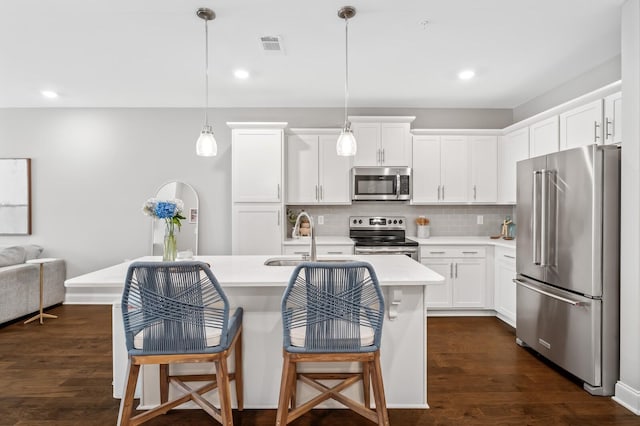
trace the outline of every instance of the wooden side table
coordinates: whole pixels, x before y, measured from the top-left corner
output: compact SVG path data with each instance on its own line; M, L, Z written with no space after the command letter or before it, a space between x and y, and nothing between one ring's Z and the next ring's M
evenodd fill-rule
M40 324L43 324L43 318L57 318L57 315L48 314L43 312L43 283L44 277L43 272L44 264L52 262L58 259L54 258L41 258L37 259L28 260L24 263L33 264L39 264L40 266L39 285L40 283L39 296L39 313L31 318L25 321L24 325L37 319L39 319Z

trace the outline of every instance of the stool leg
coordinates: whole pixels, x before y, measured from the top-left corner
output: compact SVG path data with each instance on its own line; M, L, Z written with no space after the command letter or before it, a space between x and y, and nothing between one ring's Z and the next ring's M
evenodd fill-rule
M131 357L129 358L128 365L127 381L125 385L125 389L123 393L120 405L118 420L118 425L123 426L128 426L133 410L133 401L139 373L140 365L132 363Z
M217 371L216 370L216 375L219 382L218 386L220 401L220 407L223 426L232 426L233 422L230 393L229 374L226 356L222 357L219 361L215 363Z
M380 425L389 426L389 422L383 383L379 352L378 350L374 355L374 359L372 363L373 372L372 377L372 382L374 395L376 406L376 411L378 415L378 424Z
M169 387L169 376L168 371L169 367L168 364L159 364L160 382L160 400L162 404L168 401Z
M288 408L290 400L290 386L292 370L295 368L289 358L289 354L285 351L283 354L283 366L281 380L279 399L276 421L276 426L283 426L287 424Z
M291 361L289 376L289 385L290 405L291 409L296 408L296 403L297 381L297 363Z
M362 378L363 382L363 386L364 404L367 409L371 409L370 396L370 389L371 379L370 366L369 362L362 362L362 370L363 376Z
M243 376L242 353L242 327L240 327L234 351L235 372L235 382L236 392L237 406L239 411L243 411Z

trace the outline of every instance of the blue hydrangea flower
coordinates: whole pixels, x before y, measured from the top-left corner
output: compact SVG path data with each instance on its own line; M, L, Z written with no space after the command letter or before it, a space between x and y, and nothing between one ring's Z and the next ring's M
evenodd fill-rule
M162 219L171 218L176 214L176 204L171 202L159 201L155 207L155 216Z

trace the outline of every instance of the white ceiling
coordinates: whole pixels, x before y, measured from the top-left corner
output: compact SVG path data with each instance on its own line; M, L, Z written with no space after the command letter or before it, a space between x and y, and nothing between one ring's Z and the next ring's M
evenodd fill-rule
M202 107L204 103L204 22L194 14L199 7L210 7L218 16L210 25L210 107L341 107L344 103L344 21L337 17L337 10L346 4L357 8L357 14L350 22L350 107L454 107L513 108L620 54L620 11L623 0L216 0L0 0L0 107ZM266 56L260 49L259 37L265 35L281 35L286 54L282 56ZM462 82L455 76L463 67L476 69L476 79ZM233 69L245 67L253 76L242 82L233 78ZM44 89L59 91L60 97L55 100L44 99L39 92Z

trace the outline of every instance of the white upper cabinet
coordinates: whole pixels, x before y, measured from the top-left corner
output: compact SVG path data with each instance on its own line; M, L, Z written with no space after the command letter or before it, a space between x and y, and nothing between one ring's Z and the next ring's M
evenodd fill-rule
M529 128L527 127L506 134L498 140L498 202L506 204L516 204L516 166L517 162L528 158L529 152Z
M435 203L440 201L440 190L441 186L440 179L441 172L440 159L441 155L440 146L440 136L424 135L417 135L413 137L413 186L412 203Z
M555 115L547 119L540 121L529 126L529 156L530 158L557 152L559 149L559 117Z
M603 131L602 127L603 113L603 99L598 99L566 112L560 114L560 149L564 150L596 143L603 144Z
M497 136L470 136L468 141L470 157L470 175L469 200L473 202L494 203L497 201Z
M277 255L281 254L282 231L282 223L283 221L281 205L274 203L238 203L233 205L232 210L232 254L237 255Z
M441 136L441 155L440 159L441 167L441 196L440 200L443 202L467 202L469 197L468 184L469 174L468 145L466 136Z
M282 198L282 161L283 129L233 128L232 133L232 194L233 202L280 202Z
M287 141L287 204L351 204L349 180L353 157L338 156L336 150L336 144L339 132L335 131L325 134L309 133L315 129L291 129L297 133L289 135Z
M357 142L357 151L354 161L354 166L402 166L406 167L411 165L411 145L410 124L416 117L350 117L351 127Z
M433 135L414 135L413 140L413 196L412 200L413 204L430 203L449 203L472 202L495 203L497 198L497 136Z
M319 164L318 153L319 137L316 135L289 135L287 139L287 180L287 203L306 203L311 204L318 202L318 178Z
M604 100L604 143L607 144L622 143L622 95L620 91L616 93L608 96Z
M350 183L350 172L353 165L353 157L349 156L338 156L336 146L338 135L323 135L319 136L319 202L323 204L351 204Z
M352 123L352 130L357 143L357 150L354 163L355 166L375 166L380 165L380 150L381 132L379 123Z

